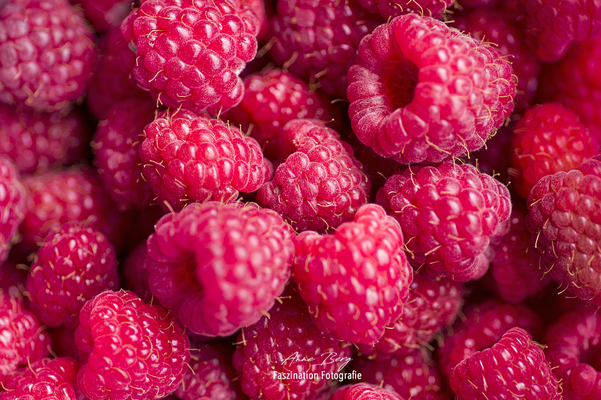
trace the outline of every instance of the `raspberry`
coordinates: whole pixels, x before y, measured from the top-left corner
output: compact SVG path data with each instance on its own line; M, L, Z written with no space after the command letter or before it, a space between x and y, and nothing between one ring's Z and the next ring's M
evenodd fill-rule
M93 34L82 17L75 13L66 0L11 0L9 4L3 8L0 15L0 101L5 103L31 107L37 110L46 111L60 110L84 94L93 69L97 54Z
M0 223L0 263L5 261L12 246L17 240L17 236L19 228L24 219L24 215L26 211L26 190L20 180L19 175L11 161L3 156L0 156L0 209L2 216Z
M164 306L168 307L190 331L207 336L228 336L241 327L255 323L273 304L275 298L281 294L290 275L289 264L292 260L294 249L292 239L294 232L275 212L252 205L244 205L238 202L226 204L211 201L203 204L191 204L178 213L166 214L155 226L155 233L150 236L147 243L146 267L150 273L149 284L152 292Z
M263 399L276 400L290 399L301 400L314 400L321 390L327 387L327 381L350 361L351 347L333 338L319 329L312 321L306 306L293 286L289 286L284 294L281 302L276 302L272 309L255 324L245 328L238 335L238 344L233 357L234 367L239 375L242 389L251 400Z
M601 332L601 318L594 308L584 307L570 312L562 316L552 325L547 330L545 342L547 346L546 353L554 374L562 383L563 394L565 399L584 400L592 400L601 397L601 377L599 359Z
M394 18L389 24L381 25L363 39L359 47L357 61L348 71L347 97L351 103L349 110L353 130L361 142L373 148L381 157L393 157L399 163L438 162L467 154L482 147L491 134L500 126L513 110L513 100L516 90L511 66L497 50L448 27L442 22L412 13Z
M218 0L211 2L184 0L143 0L139 9L135 9L122 24L122 36L135 48L136 60L132 73L142 88L150 92L157 102L171 108L182 107L198 113L206 108L213 115L239 104L245 89L239 75L246 63L254 59L257 49L256 35L259 28L259 22L253 12L243 11L238 1Z
M136 400L160 398L175 390L181 381L190 360L189 339L176 322L175 317L159 306L145 303L132 292L122 290L118 292L108 291L101 293L85 304L80 313L80 324L75 333L76 343L82 359L82 365L77 378L78 386L85 395L93 400L104 400L129 399Z
M543 177L559 171L568 171L577 167L585 160L599 153L598 145L584 125L579 120L575 113L557 103L546 103L528 109L516 125L512 141L511 152L511 165L515 170L513 182L519 195L526 199L535 184Z
M535 48L536 54L541 60L548 62L558 61L564 56L570 44L574 41L580 41L588 39L594 39L601 34L601 3L594 0L580 0L567 3L550 0L520 0L525 7L527 16L526 21L526 32L530 40L534 42L532 47Z
M456 394L458 400L485 399L488 395L500 398L524 398L542 400L559 400L563 399L558 381L555 377L541 347L533 341L529 333L519 327L515 327L504 333L500 340L490 348L475 353L458 364L453 371L451 379L451 385Z
M277 2L277 14L271 21L272 34L276 38L270 53L274 60L295 75L307 81L315 82L325 93L342 98L346 98L347 79L346 74L350 66L355 63L357 49L362 38L384 20L378 15L371 15L359 5L354 2L342 2L335 0L322 0L310 2L298 0L283 0Z
M385 389L377 386L363 383L346 386L339 389L331 400L355 400L370 399L393 400L404 400L401 396L394 391Z
M298 119L290 121L285 125L279 141L279 154L291 154L278 167L272 181L264 184L257 193L257 202L278 212L298 231L310 229L323 232L334 229L342 223L351 220L359 207L366 203L370 188L370 184L359 162L354 158L352 148L340 139L338 133L325 127L322 122L315 120Z
M257 190L271 174L271 164L263 157L260 147L254 139L247 137L237 128L230 126L219 120L212 119L205 114L196 114L190 111L180 110L171 115L169 111L158 115L156 119L144 129L145 137L139 152L141 160L144 164L143 173L162 205L166 202L175 210L181 210L183 206L194 201L202 202L209 199L226 202L234 201L240 192L249 193Z
M380 339L384 333L386 326L397 319L403 311L403 305L407 300L409 288L413 278L413 272L407 261L403 249L403 236L399 224L378 205L363 205L356 213L352 222L346 222L339 226L333 234L324 236L312 231L303 232L295 238L296 256L293 267L294 280L298 285L298 291L307 304L314 322L322 330L342 340L371 345Z
M468 164L457 165L448 161L436 167L411 167L390 177L378 193L376 202L381 205L400 222L406 242L407 252L414 267L423 266L428 274L441 277L448 276L454 280L464 281L477 279L484 275L488 266L486 251L492 238L505 234L507 226L502 223L510 217L511 203L508 189L490 176L479 172L476 168Z
M145 260L147 252L146 245L146 240L135 247L127 256L123 264L122 273L123 281L122 279L123 288L134 292L145 302L151 302L152 298L152 293L149 286L149 273L146 267Z
M388 354L403 355L412 353L415 349L419 349L431 342L435 334L442 328L452 323L455 319L462 305L463 289L463 284L444 278L435 280L420 274L414 274L414 279L409 288L409 297L405 304L402 315L392 323L387 326L382 338L371 347L365 346L359 346L360 351L364 354Z
M143 131L146 126L154 120L155 112L155 103L149 98L132 97L115 104L111 109L109 117L99 123L92 145L94 149L95 161L101 179L105 189L122 210L135 207L139 207L149 203L153 197L152 188L142 179L142 167L139 152Z
M87 158L87 147L89 140L89 127L82 113L73 110L67 114L63 112L43 113L36 113L26 109L21 110L11 106L0 104L0 119L2 123L0 127L0 153L11 160L15 165L21 174L41 173L53 168L71 165Z
M27 287L31 300L32 309L37 313L44 324L55 327L63 324L72 330L79 324L79 312L86 302L102 291L118 289L118 280L115 250L102 233L95 229L73 221L62 226L56 231L50 233L40 248L32 264L30 273L27 279Z
M41 325L35 315L27 309L20 298L6 294L0 291L0 383L4 383L13 372L20 366L26 365L48 355L48 347L50 340L46 332L41 329Z
M0 400L12 400L29 399L33 400L52 399L76 400L76 394L74 388L77 371L79 366L77 362L70 358L57 358L55 359L43 358L12 374L10 378L3 385L4 392L0 396Z
M390 0L358 0L358 3L363 7L367 9L372 13L379 13L386 20L407 13L416 13L418 14L436 18L440 18L446 10L452 6L455 0L403 0L395 2Z

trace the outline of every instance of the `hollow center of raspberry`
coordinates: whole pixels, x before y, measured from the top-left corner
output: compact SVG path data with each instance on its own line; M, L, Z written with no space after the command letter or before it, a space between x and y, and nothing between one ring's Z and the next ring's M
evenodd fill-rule
M404 107L410 103L414 97L414 93L418 80L418 70L417 66L407 59L403 59L402 61L395 64L384 72L384 82L388 90L388 96L394 109Z

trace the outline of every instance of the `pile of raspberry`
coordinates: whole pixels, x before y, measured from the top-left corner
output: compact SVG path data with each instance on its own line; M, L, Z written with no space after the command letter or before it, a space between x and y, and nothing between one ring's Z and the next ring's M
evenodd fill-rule
M600 0L0 0L0 400L367 400L601 400L601 16Z

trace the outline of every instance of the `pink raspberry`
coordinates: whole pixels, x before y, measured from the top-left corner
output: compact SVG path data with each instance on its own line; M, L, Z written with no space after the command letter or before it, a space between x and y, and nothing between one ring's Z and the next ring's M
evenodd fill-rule
M41 329L41 325L38 319L31 311L27 310L21 298L5 294L0 290L0 383L4 383L15 370L20 366L25 366L39 359L48 355L48 349L50 342L49 337L45 331Z
M146 241L141 242L127 255L122 267L122 288L135 292L144 302L151 302L153 296L149 284L149 273L146 267L145 260L147 252Z
M60 110L84 94L91 76L97 54L94 35L81 16L75 13L66 0L12 0L0 13L0 88L0 101L5 103L31 107L37 110L46 111Z
M370 183L362 169L362 165L353 157L353 151L348 144L340 140L338 133L325 127L322 121L299 119L287 122L279 139L279 154L291 154L278 167L272 181L264 184L257 193L257 202L278 212L298 231L310 229L325 232L334 229L343 222L352 220L359 207L366 203L370 188Z
M175 390L180 383L190 361L189 340L176 321L175 317L159 306L144 303L134 292L122 290L118 292L108 291L101 293L85 304L80 313L80 324L76 331L76 343L82 359L82 365L77 378L78 386L85 395L93 400L109 400L126 399L139 400L160 398Z
M13 244L18 240L18 234L19 228L24 220L26 209L27 193L25 188L20 179L19 175L11 161L4 156L0 156L0 193L2 194L0 198L0 207L2 218L0 221L0 263L5 261Z
M276 38L270 53L276 62L295 75L307 81L315 82L325 93L342 98L346 98L347 79L346 74L348 70L355 62L357 49L362 38L384 20L378 15L371 15L356 2L342 2L335 0L321 0L312 2L300 0L282 0L277 2L277 14L271 21L272 34Z
M389 24L381 25L363 39L359 47L357 61L348 71L347 97L351 103L349 110L353 130L361 142L373 148L381 157L393 157L399 163L440 162L444 160L465 155L482 147L489 137L512 112L516 89L511 66L496 49L459 32L434 19L413 14L395 17Z
M403 0L399 1L385 0L358 0L358 2L362 7L366 8L372 13L379 13L383 18L387 20L406 13L415 13L431 17L438 18L442 17L443 13L454 4L455 0Z
M528 109L516 125L512 141L511 152L511 165L515 172L513 181L518 194L526 199L532 188L542 177L553 174L559 171L568 171L577 167L585 160L599 153L599 148L597 143L575 113L557 103L546 103Z
M244 205L238 202L226 204L211 201L203 204L191 204L178 213L167 214L155 225L155 233L150 236L147 243L146 267L150 274L149 282L152 293L164 306L169 308L190 331L209 336L228 336L240 328L254 323L271 308L277 296L281 294L290 275L289 265L294 254L293 231L275 212L252 205Z
M289 286L285 292L281 302L276 302L269 312L253 325L244 328L238 335L237 346L233 358L234 367L239 375L242 389L251 400L266 399L274 400L279 399L312 400L325 388L332 375L341 370L351 359L351 348L345 343L333 338L319 329L312 321L309 311L293 286Z
M338 390L333 397L332 400L359 400L370 399L393 400L404 400L399 394L394 391L379 387L376 385L372 385L364 383L360 383L358 384L345 386L339 389Z
M359 208L352 222L346 222L339 226L333 234L324 236L312 231L304 231L295 238L296 256L293 267L293 277L298 286L298 290L308 307L314 322L322 330L342 340L370 345L378 341L384 334L386 326L396 320L402 313L413 277L413 272L403 251L403 235L399 224L378 205L369 204Z
M601 305L601 253L597 244L601 237L601 209L598 204L601 199L601 156L597 155L581 164L578 168L567 172L563 171L543 177L532 189L528 198L529 213L527 219L527 228L531 231L533 247L539 252L550 276L582 300Z
M256 191L271 174L271 164L264 158L256 140L245 136L240 130L219 120L210 118L205 113L197 114L184 109L173 113L169 111L159 114L157 118L144 129L144 139L139 152L143 167L143 173L162 206L166 207L164 201L173 209L180 210L187 204L195 201L200 202L210 199L225 202L236 200L240 192L247 193Z
M553 374L544 353L539 344L533 341L529 333L518 327L514 327L504 333L500 340L490 348L474 353L455 366L451 379L451 385L456 394L456 400L484 399L490 395L499 398L518 398L544 400L559 400L563 399L557 378Z
M143 0L139 9L133 10L122 24L122 35L135 48L136 58L133 74L142 88L150 92L157 102L171 108L183 108L198 112L208 108L210 113L217 114L238 104L243 99L244 87L239 75L247 63L255 58L257 47L256 35L259 28L259 22L254 13L247 9L243 9L238 1L218 0L211 2L184 0Z
M144 128L154 120L156 107L151 98L132 97L115 104L111 109L109 117L105 120L100 122L96 131L92 145L94 150L95 162L104 187L119 207L123 210L135 207L139 208L151 202L153 195L151 187L143 178L139 150L143 137Z
M44 324L55 327L63 324L68 328L75 328L79 322L79 312L86 302L102 291L118 289L119 280L114 248L103 234L95 229L78 222L72 222L61 226L57 231L50 233L40 248L31 266L30 274L27 279L27 290L30 296L32 308L39 316Z
M486 252L491 240L506 233L507 226L503 224L509 217L511 210L509 189L488 175L481 173L472 165L457 165L451 162L446 162L438 166L411 167L390 177L378 193L376 202L381 205L400 222L406 242L409 259L415 266L423 266L428 274L439 277L447 276L454 280L464 281L478 279L484 275L488 267L488 258Z
M39 400L50 399L73 400L77 399L74 387L76 385L75 381L79 364L74 360L70 358L58 358L54 359L44 358L31 363L27 366L13 373L11 376L3 385L4 392L0 394L0 400L20 400L24 399Z

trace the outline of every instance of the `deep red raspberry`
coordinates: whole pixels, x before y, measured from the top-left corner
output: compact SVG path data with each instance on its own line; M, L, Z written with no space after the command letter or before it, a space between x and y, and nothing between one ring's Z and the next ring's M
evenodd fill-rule
M359 47L357 63L349 69L347 95L351 104L349 110L353 130L361 142L373 148L375 152L384 157L392 157L400 163L438 162L467 154L482 147L491 134L500 126L513 110L513 100L516 91L512 68L498 50L459 32L434 19L413 14L407 14L394 19L388 24L381 25L363 39Z
M587 129L579 120L575 113L557 103L547 103L529 108L516 125L512 141L511 156L511 166L514 170L512 180L519 195L527 199L531 189L541 178L559 171L568 171L577 167L585 160L599 153L598 145Z
M11 376L3 385L4 392L0 396L0 400L17 400L28 399L35 400L50 399L73 400L77 399L74 388L77 372L79 365L76 361L70 358L58 358L54 359L44 358L32 363L15 372Z
M490 176L479 172L475 167L467 164L457 165L451 162L446 162L436 167L411 167L390 177L378 193L376 202L385 207L400 223L402 227L409 259L415 266L424 266L427 273L433 276L448 276L454 280L464 281L478 279L484 275L488 266L488 260L486 252L492 238L505 234L508 227L502 223L510 217L511 203L508 189Z
M152 293L149 286L149 273L146 267L145 260L147 252L146 241L144 241L136 246L127 256L123 264L122 271L122 285L124 289L130 290L137 294L140 298L146 302L151 302L152 298Z
M135 48L136 60L132 73L142 88L150 92L159 103L172 108L182 107L198 113L207 108L211 114L217 114L238 104L242 99L244 88L242 81L238 76L248 62L255 58L257 47L256 35L259 28L259 22L254 13L242 8L238 1L220 0L213 1L173 0L143 0L139 9L135 9L122 24L122 36Z
M504 333L500 340L490 348L474 353L455 367L451 379L451 385L456 394L456 400L486 399L489 395L499 398L518 398L544 400L559 400L563 399L557 378L553 374L550 366L540 345L533 341L529 333L518 327L514 327Z
M150 274L149 280L151 291L163 305L169 308L190 331L209 336L228 336L241 327L255 323L273 305L275 298L281 294L290 275L290 263L294 254L293 231L275 212L251 204L247 205L238 202L226 204L211 201L203 204L191 204L178 213L167 214L155 225L155 233L148 238L146 266Z
M82 359L82 365L77 378L78 386L85 395L93 400L108 400L126 399L139 400L160 398L175 390L180 383L190 361L189 340L176 321L175 317L159 306L144 303L134 292L122 290L118 292L105 291L86 303L80 314L80 324L76 331L76 343Z
M75 328L79 322L79 312L86 302L104 290L116 290L119 286L115 250L104 235L93 227L88 227L78 221L62 225L58 230L50 233L41 246L31 266L30 274L27 279L27 288L31 301L32 309L37 313L44 324L54 327L64 325L68 328Z
M0 262L4 262L7 258L11 247L17 240L18 229L24 220L26 209L27 193L25 188L21 181L18 173L15 167L9 159L0 155L0 209L2 217L0 220Z
M294 74L308 82L315 82L326 94L346 99L347 78L346 74L350 66L355 63L357 49L362 38L384 20L378 15L371 15L356 2L342 2L335 0L322 0L310 2L299 0L283 0L277 2L277 15L270 21L273 35L276 39L270 52L275 61Z
M187 204L209 200L228 202L236 200L240 192L249 193L257 190L271 175L272 166L264 157L256 140L245 136L240 130L219 120L210 118L204 113L198 114L185 110L180 110L171 114L170 111L159 114L155 120L144 128L144 140L139 150L140 159L144 163L143 174L163 207L166 201L173 210L180 210Z
M143 179L139 150L143 137L143 129L154 120L156 107L152 98L132 97L114 105L111 109L109 117L105 120L100 122L96 131L92 145L94 150L95 162L104 187L121 209L126 209L136 207L140 208L152 201L153 195L150 185Z
M597 243L601 240L601 208L599 204L601 200L601 156L598 155L584 162L576 169L566 172L562 171L541 178L531 191L528 200L529 213L527 219L527 227L532 233L532 243L534 248L538 250L542 258L543 264L551 277L583 300L601 305L601 251Z
M372 13L380 13L385 20L407 13L415 13L436 18L440 18L446 10L452 6L455 0L403 0L399 1L383 0L358 0L358 3L362 6L366 8Z
M94 35L81 16L75 13L66 0L14 0L1 10L0 17L0 100L5 103L31 107L37 110L50 111L62 109L84 94L93 70L97 54Z
M5 382L9 375L13 373L20 366L26 366L28 364L48 355L48 347L50 343L50 339L46 332L41 329L41 324L35 315L30 311L26 309L24 304L20 298L6 294L0 291L0 383Z
M361 164L354 158L352 148L346 143L340 140L338 133L325 127L321 121L302 119L287 122L279 139L279 154L290 154L276 170L273 180L263 185L257 193L257 202L278 212L298 231L310 229L322 232L334 229L342 223L351 220L359 207L366 203L370 188L370 184Z
M346 222L339 226L333 234L324 236L312 231L304 231L295 238L296 254L293 267L293 277L298 286L298 291L309 308L313 320L319 328L339 339L356 343L372 345L384 335L385 328L401 315L413 277L413 271L409 265L403 250L403 237L400 225L379 206L368 204L359 208L352 222Z
M370 399L393 400L404 400L399 394L394 391L383 388L376 385L372 385L363 383L353 385L345 386L339 389L331 400L365 400Z
M276 302L272 309L255 324L245 328L238 334L237 347L233 357L233 364L240 377L242 389L251 400L265 399L276 400L290 399L295 400L311 400L316 398L320 391L327 387L327 383L333 374L341 370L351 359L351 347L321 331L312 321L309 311L293 286L289 286L285 292L281 302ZM312 374L314 378L308 378L307 374Z

